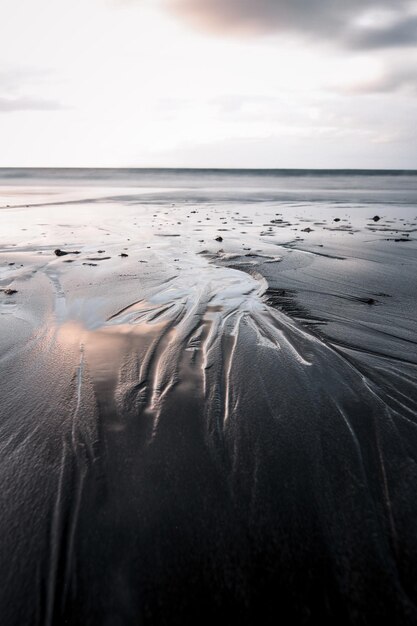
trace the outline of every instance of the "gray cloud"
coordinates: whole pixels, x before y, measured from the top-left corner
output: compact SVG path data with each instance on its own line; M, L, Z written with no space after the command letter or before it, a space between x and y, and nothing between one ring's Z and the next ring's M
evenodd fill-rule
M0 89L5 90L17 91L23 86L29 86L41 84L49 81L51 77L51 73L45 70L27 67L14 67L4 68L0 68Z
M395 20L389 25L377 27L370 27L361 31L353 32L350 37L350 42L353 47L357 47L362 49L383 48L389 48L414 45L417 43L417 16L407 16L404 18Z
M56 101L38 98L26 97L0 97L0 113L8 113L22 111L50 111L61 110L65 108L62 104Z
M33 95L33 93L42 89L43 85L51 80L51 76L50 72L44 70L32 68L19 68L0 69L0 113L7 113L23 111L52 111L61 110L67 108L63 104L56 100Z
M345 0L165 0L165 4L179 15L192 21L201 27L219 32L244 33L253 35L277 32L284 33L298 33L323 40L337 40L347 47L358 48L379 48L408 46L417 44L417 17L409 0ZM360 25L359 19L373 14L374 18Z

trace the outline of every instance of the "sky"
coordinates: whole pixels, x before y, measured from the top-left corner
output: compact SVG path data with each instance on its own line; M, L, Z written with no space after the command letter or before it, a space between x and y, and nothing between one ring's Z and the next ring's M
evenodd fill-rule
M165 167L300 168L374 168L417 169L417 1L399 0L18 0L0 0L0 167Z

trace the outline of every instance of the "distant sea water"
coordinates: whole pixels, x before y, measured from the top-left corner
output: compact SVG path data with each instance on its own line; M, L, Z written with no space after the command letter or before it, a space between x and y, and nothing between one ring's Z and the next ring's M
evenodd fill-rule
M274 169L234 169L108 168L1 168L0 173L0 185L15 186L44 186L101 187L151 189L154 193L168 189L174 193L176 199L184 198L190 200L194 198L202 201L229 200L237 199L241 200L314 201L354 202L377 203L382 201L392 203L412 203L417 201L417 170L388 170Z

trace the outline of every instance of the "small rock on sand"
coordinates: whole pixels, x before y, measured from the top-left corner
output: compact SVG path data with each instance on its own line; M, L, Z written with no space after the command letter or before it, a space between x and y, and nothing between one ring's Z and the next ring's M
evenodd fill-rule
M7 289L0 289L5 295L13 295L17 293L17 290L9 288L5 288Z
M70 254L80 254L80 252L78 251L65 251L60 249L56 249L54 252L55 255L59 257L64 256Z

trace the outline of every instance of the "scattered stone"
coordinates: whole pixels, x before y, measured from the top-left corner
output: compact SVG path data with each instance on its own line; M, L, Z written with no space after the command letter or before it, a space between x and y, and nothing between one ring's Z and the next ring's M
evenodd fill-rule
M313 232L314 229L312 229L309 227L306 228L301 230L301 232L306 232L308 233Z
M334 218L334 220L332 221L336 222L340 222L340 218Z
M380 220L381 218L377 215L376 215L371 219L375 222L381 221Z
M90 263L84 262L83 265L88 266L97 266L97 264L95 263Z
M123 258L128 257L128 254L124 253L121 253L119 256Z
M223 241L223 238L220 236L219 236L215 238L216 241L221 242Z

